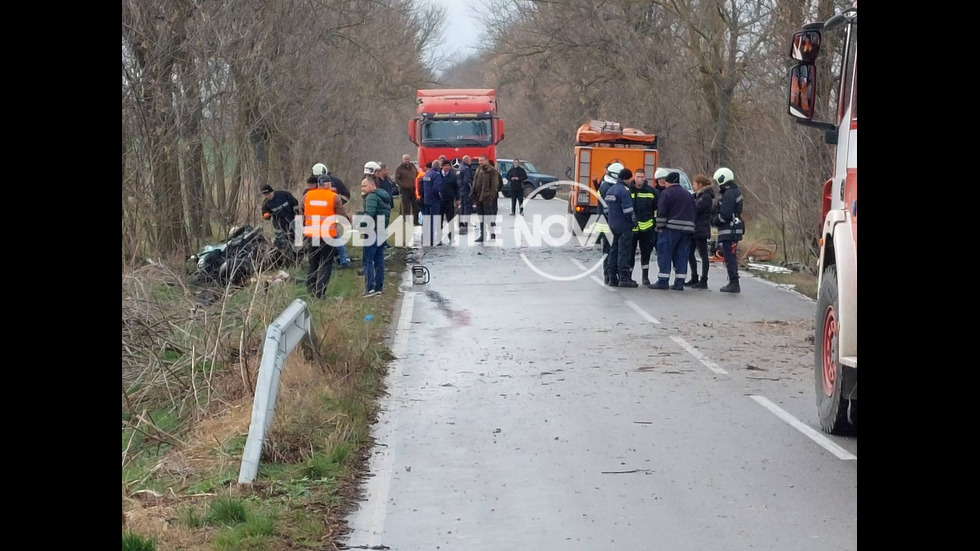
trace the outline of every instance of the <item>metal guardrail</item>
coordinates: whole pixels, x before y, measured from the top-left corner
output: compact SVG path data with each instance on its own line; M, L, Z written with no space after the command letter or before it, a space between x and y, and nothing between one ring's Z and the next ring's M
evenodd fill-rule
M304 301L296 299L267 329L254 396L252 414L248 437L244 449L238 483L252 483L256 476L266 433L273 419L276 399L279 387L280 376L286 356L308 335L312 336L309 311Z

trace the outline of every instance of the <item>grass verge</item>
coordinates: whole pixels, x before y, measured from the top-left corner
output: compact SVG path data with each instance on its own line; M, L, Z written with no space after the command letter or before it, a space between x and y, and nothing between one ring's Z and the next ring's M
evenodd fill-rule
M354 269L334 270L326 299L311 298L305 290L305 265L277 274L262 274L243 288L210 290L190 287L177 269L155 264L124 275L123 306L122 480L124 549L251 550L304 549L337 549L347 529L345 519L358 494L358 481L371 445L369 431L389 360L388 331L398 296L397 288L406 264L405 249L390 248L383 295L360 299L364 281ZM273 423L267 433L256 482L242 486L237 481L251 416L252 400L266 327L297 297L308 303L318 344L310 348L296 347L284 363Z

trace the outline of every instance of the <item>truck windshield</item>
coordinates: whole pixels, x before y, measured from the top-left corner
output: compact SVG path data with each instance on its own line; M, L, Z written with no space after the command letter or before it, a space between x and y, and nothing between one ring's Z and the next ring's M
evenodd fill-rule
M464 120L431 120L423 122L422 133L422 145L433 146L488 146L493 143L491 131L492 127L490 119L466 119Z

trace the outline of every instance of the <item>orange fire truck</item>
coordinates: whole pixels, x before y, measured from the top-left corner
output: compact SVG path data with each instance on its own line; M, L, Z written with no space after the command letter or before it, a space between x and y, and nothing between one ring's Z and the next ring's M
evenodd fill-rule
M633 128L624 128L620 123L612 121L592 120L581 125L577 131L574 152L574 182L597 192L608 166L616 161L633 170L642 167L651 180L658 165L657 139L655 134L649 134ZM591 216L599 213L597 196L582 187L572 187L568 197L568 213L581 230L585 230Z
M819 421L822 430L834 434L856 431L857 419L857 189L857 95L856 91L857 25L857 1L850 8L824 22L808 24L794 34L790 54L796 64L790 69L788 111L801 124L824 130L826 139L836 149L833 176L823 184L822 227L820 241L818 294L815 330L815 389ZM816 96L816 64L822 54L841 63L837 70L839 81L834 123L814 121ZM841 52L820 52L822 33L841 32L843 36Z

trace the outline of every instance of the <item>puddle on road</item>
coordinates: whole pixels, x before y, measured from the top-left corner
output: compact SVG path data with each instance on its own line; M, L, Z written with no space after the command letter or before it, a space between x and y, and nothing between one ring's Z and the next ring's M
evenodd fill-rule
M430 290L425 290L425 296L431 300L436 306L442 312L452 321L459 325L470 325L470 315L465 311L460 311L452 309L448 300L436 291Z

